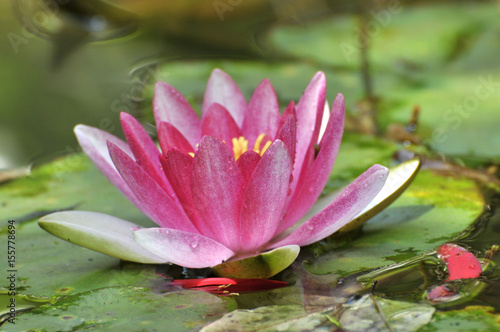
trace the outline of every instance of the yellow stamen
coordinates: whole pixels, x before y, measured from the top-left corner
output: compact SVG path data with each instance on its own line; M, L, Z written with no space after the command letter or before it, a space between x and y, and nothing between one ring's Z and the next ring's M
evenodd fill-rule
M265 152L268 148L269 148L272 143L271 141L267 141L263 148L262 149L260 153L261 157Z
M260 147L261 143L265 136L265 134L260 134L257 138L255 143L254 146L253 151L257 153L260 153Z
M248 151L248 140L246 139L242 136L241 136L237 138L232 138L233 150L234 156L236 161L243 153L244 153ZM254 152L258 153L262 156L272 143L271 141L267 141L262 149L260 149L260 146L262 142L266 135L264 134L260 134L262 135L259 135L254 145L253 150Z
M193 157L194 157L195 153L193 152L189 152L188 154ZM199 146L199 144L198 142L195 146L195 150L197 150Z
M233 151L235 159L236 160L245 152L248 150L248 141L242 136L238 137L240 138L232 138L233 147Z

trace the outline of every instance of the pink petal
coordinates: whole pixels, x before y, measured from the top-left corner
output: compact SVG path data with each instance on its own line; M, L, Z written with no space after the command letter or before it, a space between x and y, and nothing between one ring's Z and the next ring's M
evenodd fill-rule
M107 146L107 141L111 142L116 145L131 157L134 156L128 145L120 139L110 134L99 129L83 125L77 125L74 129L74 131L78 141L84 152L109 181L126 197L136 206L140 206L139 202L132 191L119 174L110 157Z
M218 103L225 107L234 119L237 125L241 128L243 122L243 118L247 108L246 100L238 86L228 74L219 69L214 69L209 79L205 92L202 110L202 117L204 118L210 106L214 103Z
M301 246L307 245L321 240L329 236L349 222L374 198L383 186L388 174L388 169L379 165L373 165L340 193L329 206L295 229L288 236L284 233L278 236L268 248L275 248L291 244L295 244Z
M284 142L291 157L293 163L295 158L296 142L296 118L294 113L289 113L286 117L283 124L280 128L277 134L276 139L280 140Z
M303 174L302 169L308 167L314 156L314 144L316 144L319 134L325 102L326 82L324 73L318 72L310 82L297 106L297 139L296 154L293 173L292 191L294 191L300 179L301 174Z
M240 250L239 234L239 224L240 210L243 193L244 179L242 174L234 159L233 154L220 139L209 136L204 136L195 155L191 185L193 196L193 203L203 222L195 225L202 234L216 240L236 252Z
M186 213L190 220L194 220L198 217L195 209L193 203L191 187L191 178L194 159L188 153L173 147L172 149L168 151L165 157L160 159L163 166L163 169L177 196Z
M137 120L132 116L124 112L123 111L120 115L122 126L125 136L134 155L138 164L163 188L171 197L175 197L175 194L163 171L161 170L161 166L159 158L161 154L153 141Z
M481 264L475 256L464 248L455 244L449 243L445 243L439 248L438 252L439 256L446 264L449 275L447 281L455 280L473 278L478 278L482 272L482 268Z
M332 169L335 162L342 138L344 126L345 112L344 97L339 93L334 102L332 109L332 115L329 120L327 127L321 141L319 152L314 162L301 183L301 187L297 187L293 198L287 207L289 207L285 219L278 229L278 233L280 233L296 223L314 204L320 195L329 178Z
M245 190L241 212L240 231L240 238L244 252L253 252L270 240L273 236L283 216L283 211L290 185L290 177L292 170L292 161L290 156L284 143L277 139L264 154L254 171Z
M242 131L245 137L252 147L259 135L264 133L269 135L273 140L278 130L280 118L280 109L276 93L269 80L265 78L256 89L248 105L248 109L243 120Z
M225 107L217 103L212 103L208 109L202 123L202 136L208 135L210 136L217 137L224 141L231 150L233 146L232 141L233 138L238 138L242 135L241 131L236 123Z
M232 295L236 293L241 293L268 290L284 287L290 285L286 282L267 279L251 279L229 278L200 278L196 279L177 279L172 281L171 285L177 286L181 286L186 289L205 291L214 294L225 296Z
M234 256L234 252L223 245L213 240L202 235L166 228L149 228L134 231L134 238L140 245L150 252L158 256L175 264L190 268L203 268L215 266L225 261Z
M445 284L445 285L436 286L428 293L428 297L433 303L437 303L444 302L448 300L456 299L459 294L460 294L454 286L452 285Z
M193 146L189 143L185 137L171 124L166 122L160 122L158 126L158 139L164 156L171 148L175 147L187 152L194 152Z
M186 138L193 148L198 143L201 138L201 120L186 100L176 89L164 82L156 82L153 101L153 109L157 126L162 122L168 122L178 129L181 134Z
M261 156L257 153L253 151L248 151L244 153L243 153L237 161L237 164L241 171L244 178L245 183L247 183L253 173L255 168L260 161L261 160Z
M288 105L283 112L282 116L280 117L279 126L281 128L287 118L292 115L297 119L295 102L292 100Z
M165 227L196 233L199 233L187 217L181 206L172 199L136 162L113 143L109 142L108 147L111 157L119 172L127 184L136 196L140 204L138 208L159 225Z
M326 98L326 79L323 72L318 72L313 78L310 83L299 102L296 109L297 111L297 120L300 124L298 126L302 126L307 123L310 124L314 124L311 141L312 146L318 142L319 135L321 128L321 123L325 106ZM314 115L315 122L311 121L310 115ZM310 128L303 133L310 132Z

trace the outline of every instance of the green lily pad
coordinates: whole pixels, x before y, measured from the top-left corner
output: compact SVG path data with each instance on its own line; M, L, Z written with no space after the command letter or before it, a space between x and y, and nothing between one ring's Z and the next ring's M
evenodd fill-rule
M431 305L397 301L366 295L359 299L345 304L338 304L326 309L307 313L302 306L294 305L269 305L250 310L236 310L225 315L220 319L204 327L201 331L207 332L214 331L297 331L327 330L331 330L338 327L350 331L363 331L372 329L378 331L385 331L388 324L393 331L416 331L430 322L435 310Z
M238 260L222 263L213 267L213 272L220 276L231 278L269 278L275 275L291 265L298 255L300 251L300 247L295 245L289 245L272 250L264 253Z
M475 181L462 177L450 177L437 174L430 170L422 170L408 189L394 204L367 222L364 226L361 235L353 241L344 246L328 252L315 259L307 261L306 268L311 272L317 274L335 273L340 276L346 276L351 274L400 262L432 250L441 244L458 238L464 235L464 231L473 223L483 210L484 201ZM332 239L332 246L336 240Z
M0 323L4 320L10 320L11 318L15 318L15 314L21 312L29 310L45 304L52 301L52 299L48 298L37 297L15 294L15 290L4 290L0 287Z
M319 315L308 315L304 310L303 306L297 305L273 306L271 305L249 310L236 310L228 314L211 324L204 327L201 331L205 332L218 331L246 331L250 332L257 331L304 331L311 330L328 321L326 317Z
M111 287L64 297L49 305L42 306L18 316L14 324L6 324L2 327L2 331L24 331L28 330L47 331L72 331L80 329L111 330L128 330L132 327L144 331L155 331L167 329L174 331L187 331L217 319L230 310L235 309L234 300L227 298L221 298L204 292L188 291L181 291L163 294L152 293L147 287Z
M453 310L436 313L430 323L418 331L423 332L429 332L450 330L459 332L478 331L496 331L500 330L500 315L495 312L494 308L482 306L469 306L462 310Z
M365 295L358 300L348 304L342 305L346 310L341 313L339 321L342 327L349 331L364 331L369 330L384 331L416 331L427 324L431 319L436 309L430 305L390 300L369 295ZM390 326L391 330L386 327Z
M372 66L376 69L392 70L397 72L403 70L405 65L409 67L435 67L450 58L454 54L457 40L467 31L476 32L490 20L497 19L490 4L469 6L468 5L422 6L415 7L399 1L391 13L389 8L374 8L368 18L370 28L369 34L370 61ZM319 20L306 26L277 26L271 33L270 40L277 48L287 54L303 59L307 59L328 65L357 68L361 51L356 35L358 20L354 17L340 16L333 19ZM434 24L427 24L431 20Z
M369 56L374 92L379 101L377 119L383 130L393 123L407 124L413 107L419 104L420 112L417 133L425 143L441 153L461 156L490 158L498 161L498 147L500 143L500 136L494 119L498 118L497 109L500 103L498 62L496 55L500 50L500 43L497 37L500 30L497 9L493 3L453 4L426 6L415 6L401 2L392 13L386 8L377 8L370 12L368 20L370 26L369 39ZM277 26L270 35L270 40L276 48L288 55L319 63L329 68L341 68L335 73L341 84L340 92L346 92L346 104L348 111L353 110L354 103L364 98L360 81L349 75L360 72L360 49L356 34L358 21L353 17L342 17L320 20L306 26Z
M149 286L154 282L161 279L155 272L155 267L151 265L128 263L121 264L118 259L63 241L44 231L33 221L20 226L17 230L16 237L16 266L18 270L16 286L19 293L32 295L53 297L84 292L104 287L128 285L137 286ZM8 284L2 280L0 286L7 288ZM0 236L5 236L4 232Z

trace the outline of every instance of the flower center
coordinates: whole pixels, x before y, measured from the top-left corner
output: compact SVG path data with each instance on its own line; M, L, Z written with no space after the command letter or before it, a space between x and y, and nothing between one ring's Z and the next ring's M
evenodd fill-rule
M248 140L241 136L237 138L232 138L234 156L236 161L244 153L248 151ZM265 137L265 134L260 134L257 138L254 145L253 150L254 152L258 153L262 156L272 143L269 139L262 148L260 148L261 144Z

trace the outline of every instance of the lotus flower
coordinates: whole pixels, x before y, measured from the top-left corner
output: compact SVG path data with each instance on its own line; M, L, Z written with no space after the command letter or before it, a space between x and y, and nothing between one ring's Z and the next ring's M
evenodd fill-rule
M39 222L44 229L74 243L126 260L142 263L173 263L190 268L213 267L227 261L237 261L276 249L289 253L282 269L289 265L297 256L299 248L328 237L357 216L375 197L386 181L388 170L380 165L372 166L347 187L327 206L314 216L303 219L320 195L328 179L337 155L343 132L345 107L343 95L338 94L330 111L325 102L326 76L320 72L314 76L297 105L291 102L281 115L276 94L269 80L262 80L248 103L239 88L229 75L216 68L211 75L205 92L201 120L184 97L170 85L160 82L155 85L153 107L161 152L134 116L121 112L121 122L127 143L98 129L82 125L75 126L75 132L82 149L106 177L138 208L157 224L158 228L142 228L130 222L99 213L79 211L56 213L42 218Z

